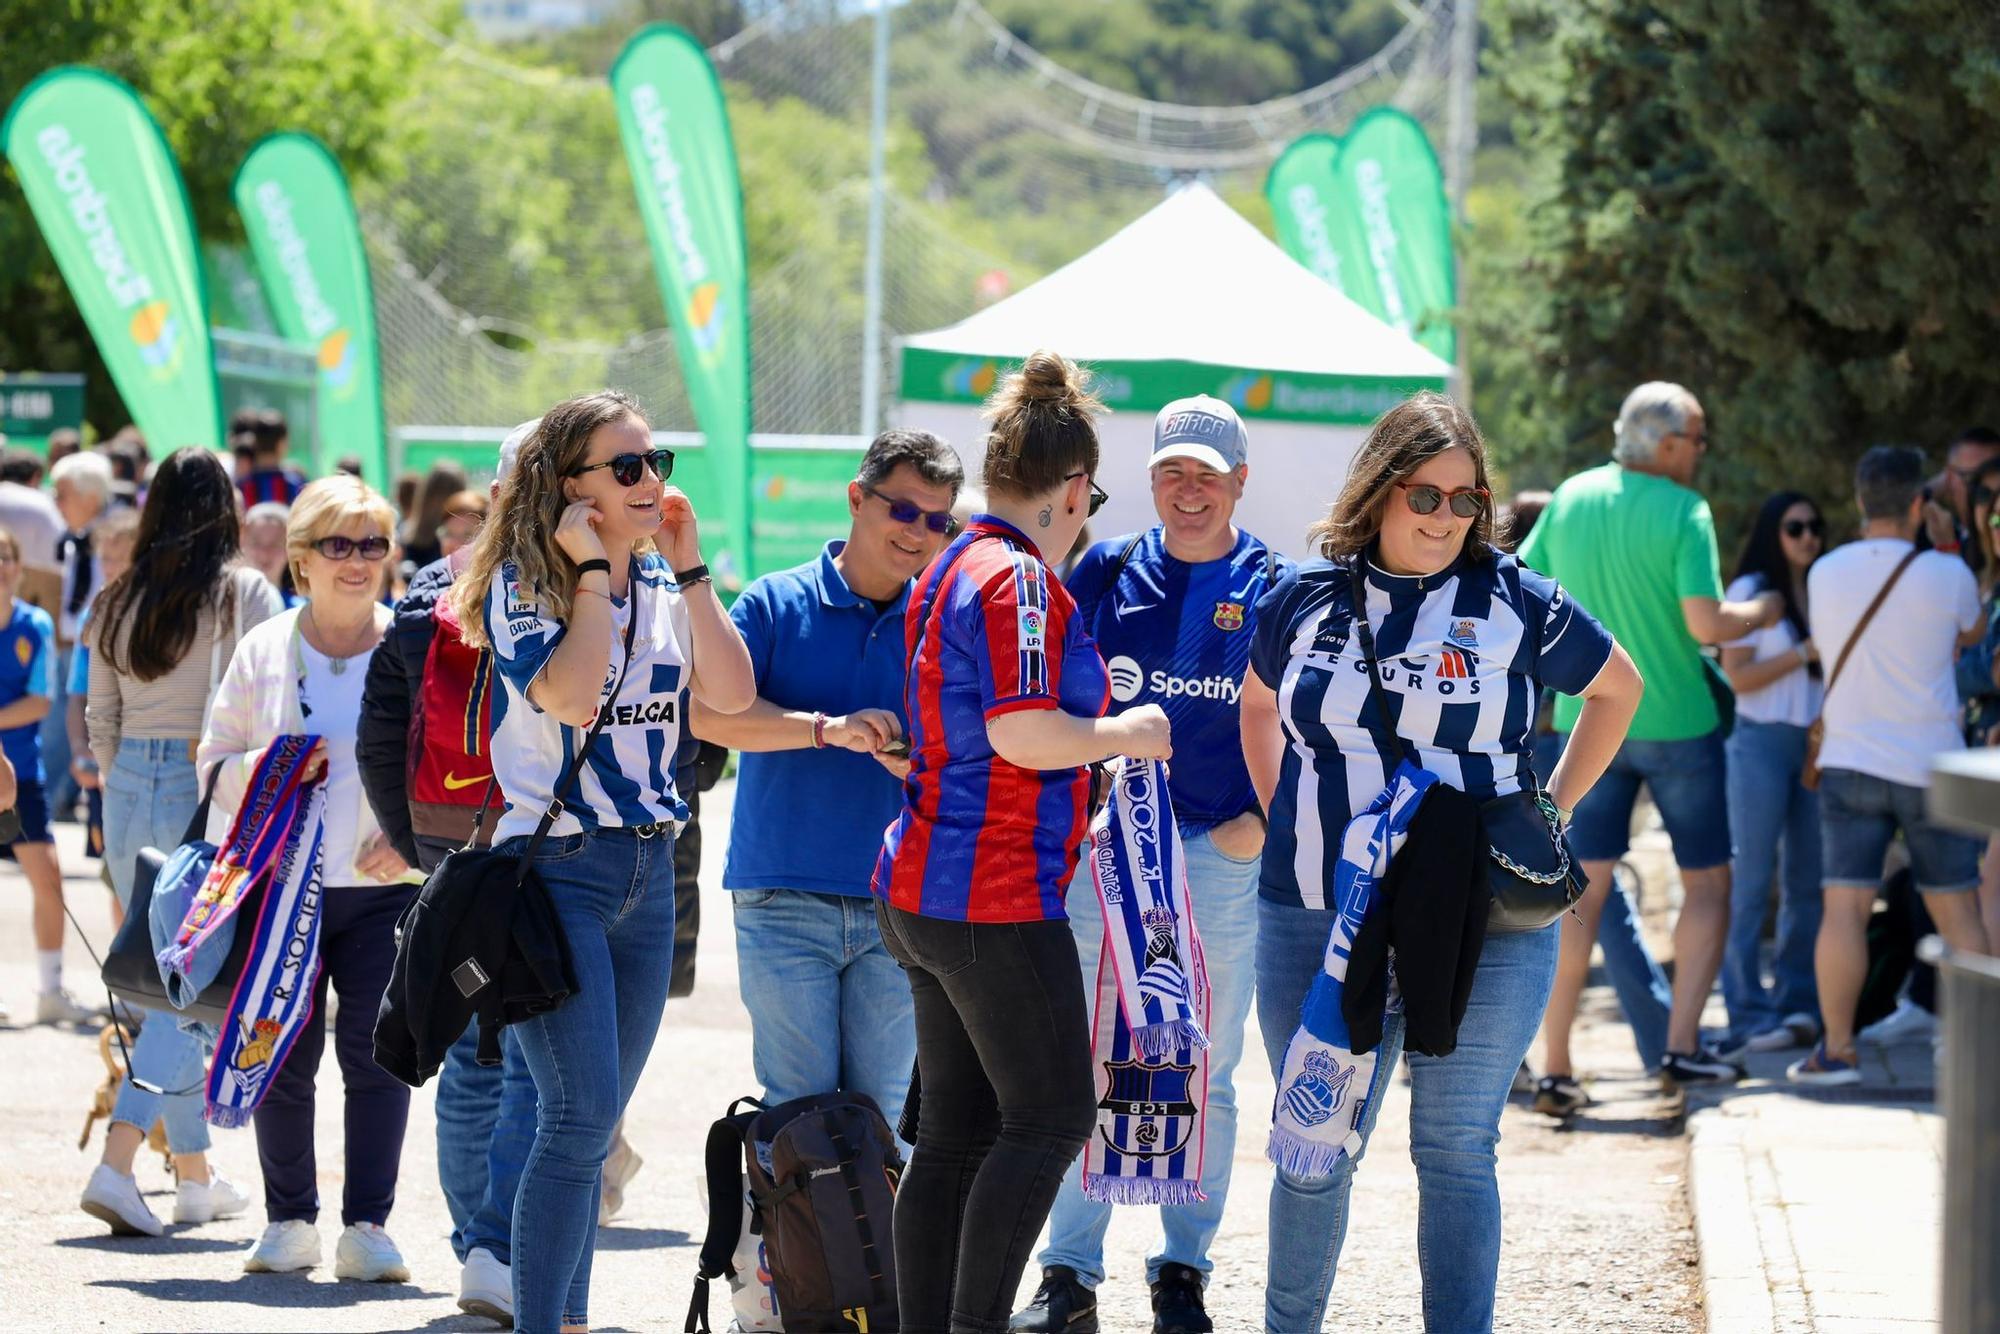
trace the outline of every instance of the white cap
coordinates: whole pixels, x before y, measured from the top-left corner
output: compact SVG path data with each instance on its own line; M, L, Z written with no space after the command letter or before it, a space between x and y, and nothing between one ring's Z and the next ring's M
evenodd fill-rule
M1172 401L1161 410L1155 420L1153 451L1148 461L1149 468L1171 458L1190 458L1218 472L1230 473L1247 460L1247 435L1234 407L1223 401L1204 394Z
M513 429L504 440L499 451L494 480L496 484L505 481L513 469L520 450L528 438L539 425L541 419L537 418L522 423Z

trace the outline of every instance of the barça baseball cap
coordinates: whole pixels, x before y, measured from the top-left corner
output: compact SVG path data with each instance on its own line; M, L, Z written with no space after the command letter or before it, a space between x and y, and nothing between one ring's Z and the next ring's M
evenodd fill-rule
M509 433L500 447L494 480L496 484L505 481L515 466L519 453L528 438L539 425L541 419L537 418L521 423Z
M1157 414L1154 429L1154 444L1148 468L1172 458L1190 458L1220 472L1232 472L1247 460L1247 434L1233 406L1219 399L1204 394L1172 401Z

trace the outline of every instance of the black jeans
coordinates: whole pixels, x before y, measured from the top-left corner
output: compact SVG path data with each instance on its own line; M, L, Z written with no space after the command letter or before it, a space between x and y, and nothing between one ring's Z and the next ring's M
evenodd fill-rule
M315 1079L326 1043L325 1003L329 979L339 1000L334 1043L344 1085L345 1168L342 1223L385 1223L394 1202L411 1090L375 1065L372 1032L395 957L395 924L417 888L399 884L326 888L320 934L321 970L314 989L312 1013L253 1117L269 1221L316 1220L319 1209L314 1131Z
M994 924L926 918L877 903L884 943L909 977L913 996L921 1102L912 1161L899 1190L894 1227L900 1326L907 1334L993 1334L1004 1331L1025 1264L1068 1169L1087 1140L1096 1117L1081 965L1066 921Z

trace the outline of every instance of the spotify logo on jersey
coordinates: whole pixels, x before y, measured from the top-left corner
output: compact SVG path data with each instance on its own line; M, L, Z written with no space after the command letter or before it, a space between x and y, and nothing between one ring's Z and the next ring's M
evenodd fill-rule
M1112 698L1119 703L1130 702L1140 694L1144 686L1145 672L1140 664L1128 656L1121 655L1111 658L1107 664Z

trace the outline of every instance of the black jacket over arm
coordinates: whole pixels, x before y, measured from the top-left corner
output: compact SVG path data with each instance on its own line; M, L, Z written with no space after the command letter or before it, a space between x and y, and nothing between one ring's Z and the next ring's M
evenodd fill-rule
M386 837L410 866L422 865L413 829L408 799L409 730L435 628L434 606L456 577L446 560L438 560L417 571L397 608L391 625L371 659L365 684L356 751L364 792Z

